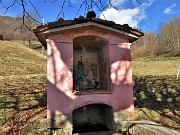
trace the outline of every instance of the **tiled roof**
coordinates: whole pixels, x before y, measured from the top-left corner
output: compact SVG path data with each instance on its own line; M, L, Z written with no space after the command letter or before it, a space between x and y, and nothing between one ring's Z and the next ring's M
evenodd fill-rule
M61 18L57 21L53 22L49 22L49 23L45 25L41 25L37 27L34 31L36 33L49 29L60 27L68 26L78 24L90 22L94 22L100 24L110 27L121 30L142 36L143 34L144 33L137 29L134 29L127 24L122 25L118 24L116 24L116 23L112 21L104 20L97 18L89 18L79 17L81 18L76 18L73 20L65 20Z
M37 34L37 33L45 31L51 29L60 27L71 26L76 24L80 24L85 23L92 22L103 25L109 27L119 30L133 34L138 37L140 37L144 35L144 33L137 29L135 29L131 27L130 28L128 24L120 25L121 24L116 24L116 23L112 21L104 20L97 18L85 18L81 16L78 18L73 19L75 20L64 20L63 18L57 19L59 20L54 22L50 22L47 24L38 26L35 30L34 28L34 32L39 39L40 39ZM41 39L40 41L42 42Z

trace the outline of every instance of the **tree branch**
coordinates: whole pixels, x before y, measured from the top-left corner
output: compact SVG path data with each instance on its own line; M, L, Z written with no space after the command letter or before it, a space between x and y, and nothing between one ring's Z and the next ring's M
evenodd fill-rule
M61 5L61 10L58 14L57 19L57 21L59 17L62 12L63 19L65 17L64 14L64 9L65 1L67 0L64 0L62 6Z
M72 7L70 0L68 0L69 4L69 7Z
M29 0L29 2L35 11L36 13L39 17L40 18L42 18L38 12L34 5L31 1L32 0Z
M102 14L105 20L106 20L105 14L104 16L102 9L101 11L101 9L98 5L98 3L97 3L93 0L92 1ZM102 0L100 0L100 1L101 1Z
M13 5L11 5L7 7L6 8L5 6L6 10L4 14L6 14L10 8L14 6L16 2L19 2L16 0L14 0L12 4ZM2 0L1 1L2 3Z
M87 1L86 3L86 0L84 0L81 4L75 16L76 17L79 13L79 12L84 4L86 5Z
M141 0L136 0L137 3L142 4Z
M102 3L105 1L101 0L82 0L82 1L79 5L79 7L75 16L76 18L82 8L84 7L84 10L85 14L83 15L86 15L86 12L90 11L88 10L93 10L93 9L95 6L98 10L103 16L106 19L105 15L102 13L109 7L113 8L117 10L118 10L117 6L113 5L112 1L110 0L108 0L108 3L106 4ZM6 10L4 14L6 14L10 8L12 8L17 3L19 4L22 9L22 25L24 25L24 22L25 18L28 19L32 20L36 22L41 23L38 21L30 15L29 14L27 11L27 5L30 5L38 16L40 18L42 18L37 9L33 3L32 0L13 0L11 5L7 7L6 8L5 6ZM57 20L61 14L63 18L65 17L65 13L64 10L66 6L66 1L68 2L69 7L72 7L71 0L67 0L63 0L63 3L62 2L62 0L49 0L51 4L56 2L60 2L63 4L60 7L60 10L57 16ZM141 0L135 0L137 3L142 4ZM0 2L1 4L3 0L0 0ZM43 0L43 2L45 2L48 0ZM133 0L128 0L131 1Z
M50 0L51 3L54 3L58 1L59 0Z

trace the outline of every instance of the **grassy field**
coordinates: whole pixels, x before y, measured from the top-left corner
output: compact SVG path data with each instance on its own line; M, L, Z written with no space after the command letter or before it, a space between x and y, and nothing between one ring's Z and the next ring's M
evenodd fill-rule
M132 61L133 69L134 91L135 111L136 112L131 115L127 116L128 121L129 120L150 120L161 124L167 127L180 131L180 78L178 81L176 77L180 62L180 57L147 57L145 58L136 59Z
M0 99L0 134L26 134L31 128L32 124L42 118L46 118L46 81L47 83L46 76L46 64L47 62L45 56L44 59L38 51L30 49L25 46L23 42L19 41L0 41Z
M144 58L135 59L132 61L133 69L133 75L142 76L150 75L157 76L176 76L177 74L178 69L180 64L180 57L146 57Z
M33 124L40 121L40 119L46 118L46 87L47 89L46 82L47 82L46 75L46 64L47 62L46 57L42 57L40 47L36 44L35 46L31 46L32 49L27 48L28 44L20 41L0 41L0 110L0 134L43 134L36 132L33 128ZM126 113L126 120L149 120L157 122L163 125L171 128L176 130L180 130L180 98L179 94L180 90L180 80L177 80L176 77L177 72L180 61L180 57L159 57L161 58L153 57L148 57L146 58L136 59L132 61L133 69L134 91L135 111L132 113Z

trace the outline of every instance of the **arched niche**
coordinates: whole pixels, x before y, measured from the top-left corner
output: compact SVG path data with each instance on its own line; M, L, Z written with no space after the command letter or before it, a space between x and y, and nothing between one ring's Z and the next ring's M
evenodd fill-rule
M87 91L85 92L96 91L107 91L109 86L109 78L108 80L109 73L108 62L109 64L108 51L108 41L105 39L101 37L90 35L88 36L83 36L77 37L73 39L73 90L76 91L80 92Z
M113 131L114 129L114 123L113 110L111 106L104 104L91 104L75 109L72 114L73 120L73 133L80 133L91 132L108 131Z

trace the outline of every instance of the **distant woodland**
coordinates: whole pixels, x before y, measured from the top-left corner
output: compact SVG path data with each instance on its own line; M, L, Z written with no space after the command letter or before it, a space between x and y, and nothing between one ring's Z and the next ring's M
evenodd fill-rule
M157 56L161 55L162 56L180 56L180 16L173 18L168 21L165 23L159 26L158 34L156 34L153 32L145 32L143 37L142 37L136 41L132 44L132 57L135 58L143 57L148 56L153 56L151 55Z
M0 35L2 35L4 40L23 40L30 41L37 40L37 39L33 32L32 33L32 29L36 27L38 24L31 20L25 20L25 22L23 22L27 25L22 25L22 21L21 17L15 17L15 18L7 16L0 16Z
M161 55L166 56L180 56L180 16L178 16L171 19L165 23L160 25L159 27L158 34L156 34L153 32L145 32L143 37L142 37L133 43L131 47L132 51L132 57L135 58L143 57L148 56L153 56L151 55L157 56ZM0 35L2 35L5 41L6 40L20 40L29 41L29 46L31 43L31 41L38 40L32 31L38 24L34 22L31 20L25 20L25 22L23 22L27 25L22 25L22 20L18 19L21 17L11 18L13 17L4 16L0 16Z

